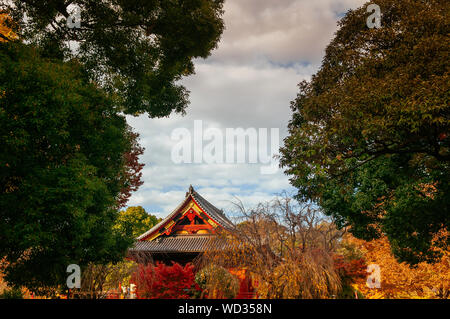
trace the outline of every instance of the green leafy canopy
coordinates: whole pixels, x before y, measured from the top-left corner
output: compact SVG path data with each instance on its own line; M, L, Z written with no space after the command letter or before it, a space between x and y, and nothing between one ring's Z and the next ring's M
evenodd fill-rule
M161 221L161 219L153 215L147 213L142 206L133 206L126 209L127 210L120 211L117 219L115 228L127 235L131 235L134 239L135 238L144 233Z
M130 152L135 142L129 139L129 128L124 117L112 111L112 102L103 92L89 82L78 63L65 63L43 59L35 49L19 43L0 43L0 254L6 263L6 280L12 284L36 288L65 283L66 266L73 263L83 266L90 262L102 263L121 260L133 239L113 229L117 216L117 199L126 182L122 177L125 163L124 154Z
M281 163L291 177L292 184L298 188L300 199L313 199L322 206L327 214L336 216L342 227L350 225L355 235L369 240L387 233L396 255L401 259L412 263L431 258L429 250L432 238L438 229L449 227L449 168L450 152L449 53L450 47L448 14L450 7L449 1L439 0L418 1L408 0L382 0L375 2L380 6L382 15L381 28L369 29L366 24L368 4L349 12L339 23L339 29L328 47L320 69L309 82L300 82L300 92L292 104L293 116L289 126L289 134L282 149Z
M206 58L217 45L224 28L222 17L223 0L112 0L92 1L88 0L70 1L14 0L1 2L0 9L8 13L15 22L14 29L21 39L37 45L48 56L69 59L77 59L88 73L90 78L104 88L113 96L116 107L127 114L137 114L147 112L150 117L162 117L170 115L172 111L183 113L188 104L188 91L177 82L183 77L194 73L193 58ZM70 6L77 5L81 11L81 28L70 28L65 24L71 13Z

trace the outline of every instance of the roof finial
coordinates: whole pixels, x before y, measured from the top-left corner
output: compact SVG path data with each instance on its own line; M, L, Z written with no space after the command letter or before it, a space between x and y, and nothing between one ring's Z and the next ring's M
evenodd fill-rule
M193 194L194 190L191 184L189 187L188 193L187 191L185 197L189 197L188 196Z

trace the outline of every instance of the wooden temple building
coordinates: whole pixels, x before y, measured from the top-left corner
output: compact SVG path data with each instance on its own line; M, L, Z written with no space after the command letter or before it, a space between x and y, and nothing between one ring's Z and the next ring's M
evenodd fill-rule
M224 213L209 202L199 194L190 186L183 202L171 213L159 223L149 230L138 237L134 245L128 252L128 257L137 261L145 263L159 261L167 263L174 261L182 264L193 261L197 257L208 249L221 249L224 243L217 238L216 234L219 229L230 230L234 228L234 224L226 217Z
M128 258L132 259L139 263L146 263L159 261L169 264L173 261L182 264L189 262L195 262L196 258L201 256L207 249L226 249L226 244L217 234L219 230L232 230L235 226L225 215L222 210L218 209L199 194L190 186L183 202L171 213L159 223L138 237L134 245L128 252ZM251 299L256 297L250 278L248 277L246 269L227 269L239 279L239 292L236 299Z

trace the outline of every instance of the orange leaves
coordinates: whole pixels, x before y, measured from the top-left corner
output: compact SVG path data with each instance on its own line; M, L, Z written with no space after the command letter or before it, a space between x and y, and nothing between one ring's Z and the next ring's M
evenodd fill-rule
M418 185L417 189L422 195L431 199L434 199L436 194L438 191L437 187L435 186L439 183L437 182L433 183L422 183Z
M364 259L360 258L361 259L354 259L347 262L342 255L334 255L333 258L335 267L342 279L351 278L351 279L366 278L367 276L366 269L366 265Z
M11 19L5 14L0 14L0 42L5 42L8 40L6 39L11 40L17 37L8 26L9 25L6 25L11 23Z
M434 249L439 251L442 255L441 259L437 262L433 264L423 262L413 267L405 263L399 263L391 252L391 247L386 237L371 241L363 241L350 236L346 238L346 242L356 245L363 253L367 264L376 264L380 266L381 272L381 289L372 289L367 287L365 278L357 278L354 288L362 292L367 298L450 298L450 255L448 246L437 245L444 242L448 239L448 231L443 229L436 237Z

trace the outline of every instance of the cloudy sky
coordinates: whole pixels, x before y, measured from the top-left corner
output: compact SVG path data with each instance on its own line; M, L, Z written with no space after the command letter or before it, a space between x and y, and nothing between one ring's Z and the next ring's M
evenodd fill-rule
M194 120L202 120L203 130L214 128L225 134L226 128L262 129L279 128L280 146L287 132L286 127L291 115L289 105L298 92L297 85L300 81L309 79L318 70L326 47L337 28L337 21L349 10L361 6L365 0L226 0L224 19L226 28L218 47L208 59L195 60L196 74L185 79L183 83L190 92L190 105L185 116L175 115L162 119L150 119L145 115L138 117L128 117L128 122L141 136L140 144L147 149L141 159L145 165L143 172L144 183L129 201L128 206L142 205L149 213L165 218L183 199L190 184L202 195L216 206L230 213L232 206L230 202L238 198L248 207L271 199L282 191L294 192L286 175L280 170L274 174L261 174L261 163L251 164L240 164L174 163L171 156L173 148L181 142L171 137L175 129L185 128L194 134ZM252 149L248 142L243 146ZM202 145L206 145L211 141L205 140Z

